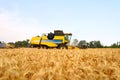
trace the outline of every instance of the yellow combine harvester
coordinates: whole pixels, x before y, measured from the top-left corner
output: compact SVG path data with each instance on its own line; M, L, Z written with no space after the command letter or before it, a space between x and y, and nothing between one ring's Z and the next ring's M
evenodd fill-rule
M9 42L9 43L0 42L0 48L15 48L15 47L14 43Z
M61 30L54 30L54 33L51 33L51 32L47 34L42 36L42 37L37 36L32 38L30 42L30 47L34 47L45 48L55 48L62 49L60 48L64 49L62 48L68 49L68 45L70 42L72 34L70 33L65 33Z
M13 43L7 43L6 46L6 48L15 48L15 44Z

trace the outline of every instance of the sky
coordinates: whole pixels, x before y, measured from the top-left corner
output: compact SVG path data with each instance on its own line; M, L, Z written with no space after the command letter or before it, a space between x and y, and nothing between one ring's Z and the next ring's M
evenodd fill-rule
M103 45L110 45L115 42L120 41L120 35L119 37L120 31L120 0L0 0L0 41L9 42L13 42L21 40L30 39L34 36L41 35L44 33L47 33L52 32L55 30L62 30L66 33L72 33L72 40L74 39L90 41L95 40L100 40Z

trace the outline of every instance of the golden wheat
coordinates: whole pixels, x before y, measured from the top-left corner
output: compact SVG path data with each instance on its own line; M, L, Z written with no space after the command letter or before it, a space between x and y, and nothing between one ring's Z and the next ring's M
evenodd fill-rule
M33 49L21 48L19 49L0 49L0 80L120 80L120 49L94 49L68 50L49 49Z

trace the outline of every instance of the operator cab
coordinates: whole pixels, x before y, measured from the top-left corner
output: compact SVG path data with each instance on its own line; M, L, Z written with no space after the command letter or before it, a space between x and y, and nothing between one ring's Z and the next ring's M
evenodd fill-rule
M72 35L72 33L65 33L64 36L65 36L65 40L69 41L70 42Z
M54 35L57 36L64 36L64 32L61 30L54 30Z
M70 42L72 34L73 33L65 33L61 30L54 30L54 35L59 36L64 36L66 38L64 39Z
M53 40L54 36L64 36L65 42L68 43L69 43L71 39L72 33L65 33L61 30L54 30L54 33L50 33L52 32L48 33L47 39L48 37L49 40Z

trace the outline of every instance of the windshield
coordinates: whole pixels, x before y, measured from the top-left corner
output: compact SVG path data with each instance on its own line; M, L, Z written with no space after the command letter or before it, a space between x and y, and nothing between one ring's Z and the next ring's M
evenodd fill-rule
M65 34L65 40L68 40L70 43L71 37L73 35L70 34Z

